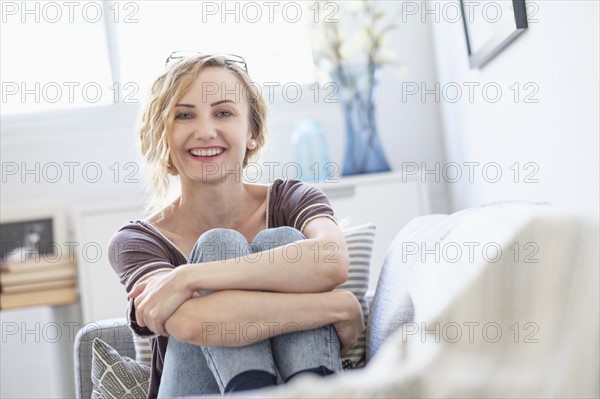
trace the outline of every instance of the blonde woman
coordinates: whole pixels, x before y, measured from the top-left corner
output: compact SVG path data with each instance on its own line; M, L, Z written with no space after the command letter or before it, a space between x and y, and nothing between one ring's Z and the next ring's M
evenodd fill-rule
M242 169L264 144L266 131L266 105L247 73L245 60L233 55L174 54L167 61L167 70L154 82L139 130L142 154L150 171L155 205L165 198L170 174L179 178L181 190L175 202L154 211L147 219L128 222L117 231L110 242L110 262L130 296L129 322L137 334L151 336L152 359L149 397L167 397L234 392L284 383L298 375L309 373L327 375L341 370L340 354L351 348L364 328L360 306L352 293L332 290L347 279L348 258L346 245L326 196L316 187L293 180L276 180L269 185L247 184L242 180Z

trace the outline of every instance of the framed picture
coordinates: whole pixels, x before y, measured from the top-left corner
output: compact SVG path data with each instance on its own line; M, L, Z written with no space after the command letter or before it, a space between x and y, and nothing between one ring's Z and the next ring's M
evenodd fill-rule
M10 211L2 209L0 220L0 239L1 243L0 254L1 263L12 263L48 261L55 261L62 257L64 251L68 249L65 245L68 236L65 212L60 209L36 210L18 210Z
M474 1L460 0L468 53L470 68L482 68L528 28L525 0L504 0L498 1L480 0Z

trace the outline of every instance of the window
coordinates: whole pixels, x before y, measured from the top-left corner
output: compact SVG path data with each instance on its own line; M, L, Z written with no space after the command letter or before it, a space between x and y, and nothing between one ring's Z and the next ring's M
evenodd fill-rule
M2 89L2 115L124 103L136 103L143 99L152 81L164 68L165 59L174 50L192 50L204 52L221 52L237 54L246 58L251 76L257 83L276 82L283 84L290 82L310 83L313 78L312 55L310 46L304 36L304 27L298 2L215 2L199 1L37 2L9 2L10 8L3 4L1 53Z
M57 3L37 2L2 2L1 47L0 65L2 88L2 114L9 114L55 110L63 108L97 106L111 103L111 78L104 25L95 13L101 12L101 7L87 8L88 15L84 18L75 8L71 19ZM46 7L49 3L57 7Z

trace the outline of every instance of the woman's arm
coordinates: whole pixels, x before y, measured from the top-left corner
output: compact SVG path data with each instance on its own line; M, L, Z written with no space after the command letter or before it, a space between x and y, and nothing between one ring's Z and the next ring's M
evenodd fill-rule
M351 348L365 328L360 305L354 295L345 291L310 294L292 294L230 290L216 292L205 296L192 298L181 305L166 322L165 327L168 334L179 340L193 344L207 346L242 346L251 344L277 335L316 328L333 323L342 343L342 354Z
M307 239L270 250L257 253L241 258L234 258L223 261L183 265L178 268L184 288L189 291L204 290L222 290L227 289L268 291L294 293L309 293L330 291L347 280L349 261L346 242L340 229L332 220L323 217L309 221L303 231Z
M158 335L167 335L164 324L180 305L192 297L197 290L237 290L305 293L329 291L347 279L348 258L346 242L338 226L328 218L318 218L308 222L303 232L308 239L299 242L252 255L248 258L234 258L223 261L184 265L149 278L135 285L128 296L135 299L136 319L139 326L146 326ZM291 253L297 254L292 262L290 258Z

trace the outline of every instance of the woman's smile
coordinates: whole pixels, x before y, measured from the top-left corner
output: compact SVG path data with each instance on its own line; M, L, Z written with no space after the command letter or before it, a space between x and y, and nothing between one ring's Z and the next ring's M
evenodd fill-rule
M209 160L214 160L218 158L227 151L224 147L216 146L212 146L210 147L198 147L188 150L188 152L191 156L200 161Z

